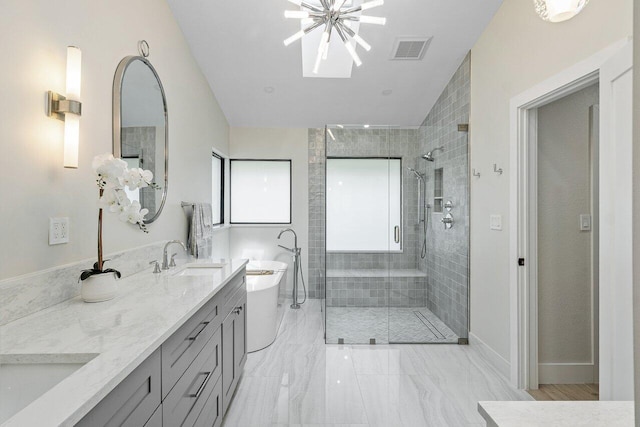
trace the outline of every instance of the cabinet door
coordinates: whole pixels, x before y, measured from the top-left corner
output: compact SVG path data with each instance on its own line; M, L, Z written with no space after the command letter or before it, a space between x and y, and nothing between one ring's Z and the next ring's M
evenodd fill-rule
M177 426L193 426L206 406L206 402L213 391L219 379L221 371L220 360L220 330L219 328L179 380L163 402L163 424L170 427Z
M158 349L127 377L76 425L84 427L113 426L125 426L136 427L143 426L150 418L161 403L161 390L160 386L161 376L160 350Z
M233 305L233 308L224 321L222 327L222 348L223 358L222 362L223 370L222 376L223 396L223 414L225 414L229 406L245 364L247 355L246 334L246 292L238 292L238 298Z
M219 379L214 389L205 404L203 409L193 427L220 427L223 418L222 409L222 381Z
M162 406L159 406L151 417L144 426L145 427L163 427L162 418Z
M236 369L235 356L234 358L235 348L235 336L236 316L234 312L232 311L223 322L222 327L222 376L223 398L223 414L225 414L229 405L235 387Z
M246 360L247 354L246 331L246 294L239 302L236 309L236 315L234 333L235 334L234 341L234 353L235 371L239 377L243 371Z

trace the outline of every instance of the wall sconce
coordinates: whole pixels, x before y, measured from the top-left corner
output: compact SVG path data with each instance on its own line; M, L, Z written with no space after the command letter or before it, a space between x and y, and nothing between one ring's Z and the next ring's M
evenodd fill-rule
M81 115L82 105L80 101L81 83L81 52L79 48L70 45L67 49L66 84L66 97L51 91L47 92L47 116L56 118L65 122L64 145L64 168L78 168L79 136L79 119Z
M543 20L556 23L568 20L579 14L586 5L589 0L534 0L535 8L538 14Z

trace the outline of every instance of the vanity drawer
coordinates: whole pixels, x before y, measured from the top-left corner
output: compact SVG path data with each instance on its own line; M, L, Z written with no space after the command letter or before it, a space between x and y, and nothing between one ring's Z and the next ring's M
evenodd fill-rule
M168 339L162 345L162 396L166 397L182 375L218 329L222 320L222 307L220 303L222 300L217 294L177 331Z
M145 427L162 427L162 409L160 405L155 411L154 413L144 426Z
M198 418L194 426L195 427L219 427L222 423L223 416L222 407L222 379L219 378L212 392L206 402L203 409Z
M245 270L242 270L238 275L231 280L223 289L221 293L221 301L223 309L221 313L226 316L233 307L233 305L237 299L237 292L242 289L246 293L246 281Z
M111 426L127 426L136 427L143 426L152 416L161 403L160 371L161 367L160 358L160 350L157 350L148 358L125 379L80 421L75 425L84 427Z
M203 349L176 384L163 402L163 425L168 426L193 426L203 410L205 403L221 378L221 331L219 327Z
M238 302L244 298L246 298L247 293L246 286L243 281L243 286L235 288L235 292L227 298L225 304L222 308L221 314L223 314L223 318L225 317L238 306Z

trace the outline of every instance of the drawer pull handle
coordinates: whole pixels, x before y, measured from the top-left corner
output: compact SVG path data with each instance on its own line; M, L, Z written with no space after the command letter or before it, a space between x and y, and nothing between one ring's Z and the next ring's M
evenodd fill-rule
M191 341L196 341L199 336L204 330L209 323L208 320L207 322L203 322L200 324L204 326L203 327L195 336L187 338Z
M198 399L206 386L213 372L213 371L209 372L201 373L201 375L206 373L206 377L198 389L195 394L189 394L189 397L193 398Z

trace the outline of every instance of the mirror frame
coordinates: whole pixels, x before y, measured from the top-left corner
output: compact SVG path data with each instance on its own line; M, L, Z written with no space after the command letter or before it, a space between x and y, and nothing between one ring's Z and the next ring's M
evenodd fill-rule
M161 214L165 204L167 196L168 184L168 163L169 157L168 150L169 148L168 143L169 139L168 128L169 128L166 96L163 85L158 74L153 66L145 57L139 56L127 56L120 61L116 70L113 85L113 156L117 158L122 158L121 143L121 126L122 122L121 117L122 85L127 68L135 61L141 61L151 70L159 86L162 97L164 113L165 127L164 180L162 187L162 197L160 205L157 209L154 216L144 220L145 224L153 223ZM154 179L157 183L157 178L154 174Z

